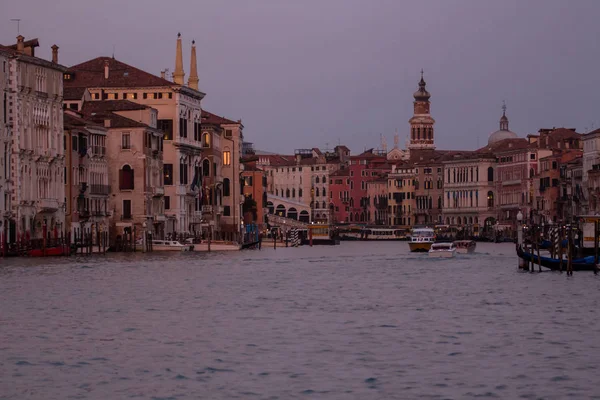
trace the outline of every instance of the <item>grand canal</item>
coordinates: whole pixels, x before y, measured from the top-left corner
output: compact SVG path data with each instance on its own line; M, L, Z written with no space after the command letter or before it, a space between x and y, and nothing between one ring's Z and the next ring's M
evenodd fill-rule
M340 246L201 254L113 254L102 257L59 259L0 259L0 399L281 399L304 398L333 399L463 399L472 397L549 399L600 398L600 387L597 381L600 366L599 277L581 271L568 279L564 273L519 273L513 244L478 244L477 253L448 260L434 260L408 253L407 243L345 243Z

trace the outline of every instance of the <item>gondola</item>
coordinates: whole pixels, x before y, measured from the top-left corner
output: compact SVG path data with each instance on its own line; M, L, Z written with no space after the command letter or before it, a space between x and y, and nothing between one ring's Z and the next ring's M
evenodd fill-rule
M597 269L594 256L588 256L588 257L573 259L572 262L573 271L596 271ZM540 256L539 259L542 267L555 271L561 270L560 263L560 259ZM521 246L517 246L517 254L521 259L538 264L538 256L530 253L524 252ZM567 267L567 260L563 260L562 270L566 271Z

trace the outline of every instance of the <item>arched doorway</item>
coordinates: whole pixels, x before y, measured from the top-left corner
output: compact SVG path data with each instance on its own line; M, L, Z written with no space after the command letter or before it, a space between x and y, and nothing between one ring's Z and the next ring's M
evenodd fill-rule
M310 217L308 211L301 211L299 216L299 220L302 222L308 223L310 221Z
M273 214L274 212L274 204L270 201L268 201L267 204L267 206L269 214Z
M275 212L278 215L284 217L286 217L286 210L285 206L284 206L280 204L280 205L277 206Z
M293 208L288 209L287 216L289 218L297 220L298 218L298 213L296 209L292 207Z

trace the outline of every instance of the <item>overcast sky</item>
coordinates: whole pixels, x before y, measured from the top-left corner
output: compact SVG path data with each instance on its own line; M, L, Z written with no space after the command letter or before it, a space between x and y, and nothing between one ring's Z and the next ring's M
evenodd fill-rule
M408 119L412 116L412 93L416 90L420 71L423 67L432 104L432 116L436 119L435 140L438 149L472 149L485 144L490 133L498 128L502 100L506 100L511 130L522 136L546 127L572 126L582 132L600 127L600 23L600 0L441 0L437 1L363 0L170 0L109 0L95 1L73 0L0 0L0 44L14 44L18 26L10 18L21 18L20 31L27 39L37 37L40 41L39 57L50 58L50 45L60 45L60 62L68 66L114 52L118 60L159 75L162 68L174 69L176 34L181 31L184 42L184 63L187 81L189 70L189 51L192 39L197 40L200 87L207 94L202 107L227 118L244 120L246 140L263 150L290 153L296 148L332 147L341 141L355 153L380 144L380 134L385 135L390 149L397 129L403 145L409 131Z

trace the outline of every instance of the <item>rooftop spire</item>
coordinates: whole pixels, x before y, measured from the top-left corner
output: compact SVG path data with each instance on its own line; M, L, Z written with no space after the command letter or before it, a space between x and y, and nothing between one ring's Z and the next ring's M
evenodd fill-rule
M196 48L195 44L195 40L193 40L192 43L191 51L191 55L190 76L188 82L188 86L193 89L198 90L198 83L199 81L197 69Z
M506 116L506 109L507 109L505 101L503 99L502 111L503 109L503 114L500 120L500 130L504 131L508 131L509 130L508 125L509 122L507 117Z
M173 79L174 83L182 85L184 84L184 78L185 74L183 68L182 44L181 39L181 35L179 32L177 36L176 57L175 66L175 70L173 74Z
M421 78L418 84L419 88L414 94L414 96L415 100L420 101L428 101L430 97L430 95L428 91L427 93L426 87L426 83L424 80L424 72L422 68L421 70Z

